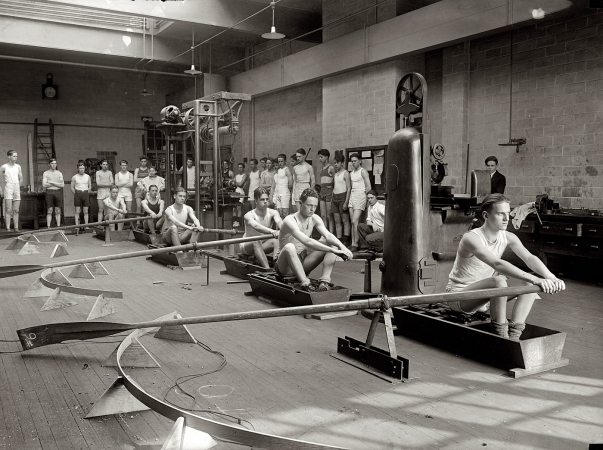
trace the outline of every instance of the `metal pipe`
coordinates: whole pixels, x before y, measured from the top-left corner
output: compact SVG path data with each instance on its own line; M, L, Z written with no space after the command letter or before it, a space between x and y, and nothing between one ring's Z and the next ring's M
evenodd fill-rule
M50 64L56 64L64 66L70 66L100 69L133 72L138 73L142 73L143 71L135 68L126 68L84 63L79 63L63 61L57 61L37 58L21 57L16 56L0 55L0 60L9 60L23 62L28 62ZM189 78L190 76L186 74L175 73L156 71L149 71L144 71L149 74Z
M214 105L213 127L214 131L213 136L213 158L214 162L213 166L214 178L214 224L214 228L220 228L218 220L219 208L219 203L218 199L219 195L219 183L220 185L219 170L220 161L219 152L219 138L218 127L217 104Z
M200 162L201 156L200 149L200 135L199 137L200 129L200 101L195 101L194 111L195 129L193 134L194 138L194 150L195 158L194 156L196 170L195 175L196 178L195 183L195 213L199 219L200 217L200 188L199 184L200 176Z

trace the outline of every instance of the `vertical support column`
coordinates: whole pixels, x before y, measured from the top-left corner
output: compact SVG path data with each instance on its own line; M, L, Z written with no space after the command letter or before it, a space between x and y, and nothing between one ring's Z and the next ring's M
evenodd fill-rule
M219 142L219 138L217 108L216 104L214 108L213 125L213 158L214 162L213 166L214 178L214 228L219 229L219 198L220 176Z
M449 185L454 185L456 193L463 193L466 185L465 174L467 165L468 121L469 99L469 63L470 51L469 42L465 42L443 49L442 112L442 143L446 150L445 161L448 165L448 176L444 182Z
M166 157L165 168L166 172L165 175L166 193L167 197L166 200L166 204L171 204L172 193L172 189L171 185L172 181L172 173L170 165L171 157L171 140L168 133L165 134L166 144Z
M200 169L200 161L201 157L200 148L199 130L200 126L200 102L195 100L194 109L195 120L194 143L194 147L195 173L197 179L195 183L195 207L194 207L196 216L200 219L200 194L199 177L201 172Z

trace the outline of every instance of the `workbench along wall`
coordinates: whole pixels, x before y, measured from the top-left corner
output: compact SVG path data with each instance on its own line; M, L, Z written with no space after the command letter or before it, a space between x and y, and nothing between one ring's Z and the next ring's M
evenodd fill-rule
M67 183L76 172L76 164L78 160L97 156L98 151L117 151L116 160L125 159L129 161L131 171L135 168L142 150L143 123L140 117L149 116L158 121L160 111L165 105L166 94L184 89L187 80L172 77L160 79L150 74L147 79L147 90L156 95L144 97L139 95L143 87L143 75L135 73L43 64L2 61L0 65L0 83L3 87L0 91L0 160L4 163L8 149L17 150L24 175L24 184L28 186L27 134L34 131L33 122L37 118L39 123L47 123L50 118L55 125L55 144L59 166ZM43 100L41 96L41 85L45 84L47 72L53 74L55 84L59 86L59 100ZM74 216L73 201L71 190L67 186L64 190L65 216Z

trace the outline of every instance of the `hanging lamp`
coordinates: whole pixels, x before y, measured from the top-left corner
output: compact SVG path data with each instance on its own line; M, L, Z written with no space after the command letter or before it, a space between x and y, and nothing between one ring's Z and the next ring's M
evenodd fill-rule
M200 71L195 68L194 59L194 32L194 28L193 26L192 32L192 36L191 57L191 68L184 71L184 73L196 76L197 75L201 75L203 71Z
M286 36L284 34L276 32L275 25L274 26L275 5L275 1L271 1L272 15L272 23L271 30L269 33L265 33L261 35L263 39L275 40L282 39Z

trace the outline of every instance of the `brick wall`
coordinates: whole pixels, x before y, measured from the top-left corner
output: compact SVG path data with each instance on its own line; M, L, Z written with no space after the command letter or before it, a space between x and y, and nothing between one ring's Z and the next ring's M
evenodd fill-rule
M4 87L0 91L0 157L4 162L7 149L17 150L24 174L24 184L29 185L27 153L27 135L29 131L33 132L33 122L37 117L39 122L47 122L49 118L56 124L70 125L55 127L55 143L59 168L68 182L75 173L77 160L96 156L98 151L117 151L116 159L127 159L132 171L142 151L143 124L140 116L151 116L158 121L161 108L165 106L166 94L180 90L184 87L182 80L177 78L159 78L150 74L147 78L147 90L156 94L152 96L140 96L143 86L143 79L141 74L108 70L102 71L87 68L2 61L0 72L0 84ZM59 100L41 100L41 85L45 84L47 72L53 73L54 83L59 86ZM65 215L72 216L74 212L71 192L67 187L64 191ZM20 122L26 125L15 125L5 122Z
M331 151L353 147L382 145L387 144L395 129L395 95L397 84L404 74L412 71L423 72L423 54L377 65L328 78L323 79L323 145Z
M497 155L501 164L500 172L507 176L507 192L515 203L532 202L537 194L547 193L564 207L603 209L603 12L590 12L568 20L543 22L515 31L513 37L513 97L511 138L527 138L527 144L516 153L514 147L498 147L497 143L506 142L509 137L509 119L510 33L474 41L471 45L471 74L469 136L472 151L470 161L471 167L483 167L483 159L490 154Z

